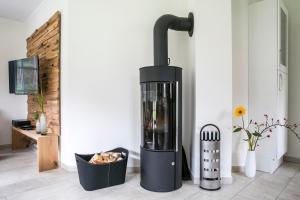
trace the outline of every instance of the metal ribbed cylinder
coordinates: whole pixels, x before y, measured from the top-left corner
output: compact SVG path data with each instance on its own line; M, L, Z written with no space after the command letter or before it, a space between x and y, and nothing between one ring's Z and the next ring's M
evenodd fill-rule
M200 187L207 190L217 190L221 188L220 167L220 132L219 128L215 125L211 124L206 124L208 125L203 126L200 132Z

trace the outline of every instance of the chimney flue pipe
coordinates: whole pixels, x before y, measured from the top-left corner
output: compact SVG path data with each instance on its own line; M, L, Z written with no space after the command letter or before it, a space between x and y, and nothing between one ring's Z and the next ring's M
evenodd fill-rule
M170 29L178 31L187 31L189 34L189 36L192 36L193 32L194 21L192 12L191 14L190 12L187 18L174 16L175 15L169 15L169 14L161 16L156 22L154 28L154 64L156 66L168 66L168 29Z

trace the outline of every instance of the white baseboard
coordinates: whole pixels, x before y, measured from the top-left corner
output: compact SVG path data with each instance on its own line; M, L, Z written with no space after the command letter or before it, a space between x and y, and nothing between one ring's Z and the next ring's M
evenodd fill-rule
M273 174L278 168L282 163L283 162L283 158L280 158L280 159L273 161L272 162L271 169L269 166L265 167L264 165L264 167L260 166L260 168L256 170L259 171L270 173ZM237 173L244 173L245 169L245 166L232 166L232 172Z
M140 173L140 167L127 167L127 173Z
M60 167L67 171L72 172L73 172L77 171L77 167L75 166L71 166L61 163Z
M199 185L200 183L200 177L196 177L192 175L194 174L191 174L192 181L195 185Z

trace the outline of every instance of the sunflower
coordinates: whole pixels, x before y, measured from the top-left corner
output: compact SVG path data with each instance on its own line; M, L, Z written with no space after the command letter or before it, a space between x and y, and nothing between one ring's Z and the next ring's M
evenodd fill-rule
M246 113L246 108L242 106L239 106L234 109L234 113L235 117L241 117L245 115Z

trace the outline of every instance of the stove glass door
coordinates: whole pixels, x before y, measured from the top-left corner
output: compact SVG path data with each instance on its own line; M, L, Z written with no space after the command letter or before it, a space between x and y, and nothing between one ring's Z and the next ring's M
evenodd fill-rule
M176 111L177 107L176 101L178 93L178 82L151 82L149 83L141 83L141 99L142 115L141 113L142 121L142 147L153 150L177 150L177 138L178 134L176 123L177 115Z

